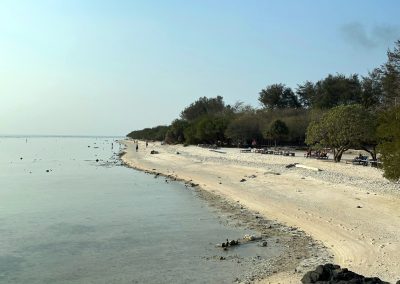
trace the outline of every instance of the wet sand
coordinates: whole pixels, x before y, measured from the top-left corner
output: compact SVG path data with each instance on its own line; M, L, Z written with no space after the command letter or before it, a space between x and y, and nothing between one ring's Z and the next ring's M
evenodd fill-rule
M224 203L231 204L232 211L237 204L249 210L249 214L230 213L233 217L252 226L265 222L258 230L264 234L282 233L289 249L286 256L278 259L268 273L255 274L254 278L266 283L299 283L305 271L313 269L315 265L331 261L367 276L377 276L384 280L394 282L400 278L400 269L398 258L400 231L400 216L399 185L386 181L378 169L342 163L337 164L327 161L307 159L302 156L288 157L250 153L242 153L237 149L224 149L224 154L193 146L185 147L181 145L169 146L151 142L147 149L144 143L139 142L139 152L135 152L133 141L123 141L127 148L122 160L131 167L156 174L161 174L170 178L185 181L210 194L208 198L211 202L215 198L219 207L224 208ZM321 171L285 167L291 163L300 163L309 167L318 167ZM262 219L254 217L257 211ZM154 149L158 154L149 154Z

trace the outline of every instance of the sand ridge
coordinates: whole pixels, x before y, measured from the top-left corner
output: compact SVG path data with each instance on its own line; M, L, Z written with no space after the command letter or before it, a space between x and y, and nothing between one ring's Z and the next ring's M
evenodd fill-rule
M225 155L194 146L184 147L180 145L171 146L152 143L146 148L144 142L139 142L139 152L135 151L133 140L122 141L126 146L126 153L122 158L124 162L133 167L162 173L199 184L203 189L219 194L230 200L238 201L252 210L258 211L268 219L274 219L279 222L299 228L327 246L333 253L335 263L367 276L377 276L384 280L394 282L400 278L400 259L398 255L400 248L400 202L399 196L400 185L389 182L383 178L381 170L374 168L304 158L301 153L296 153L296 157L288 157L250 153L242 153L237 149L224 149ZM299 283L302 274L284 271L282 275L265 279L264 283ZM298 163L322 169L318 172L296 168L285 168L289 163ZM151 150L159 151L159 154L150 154Z

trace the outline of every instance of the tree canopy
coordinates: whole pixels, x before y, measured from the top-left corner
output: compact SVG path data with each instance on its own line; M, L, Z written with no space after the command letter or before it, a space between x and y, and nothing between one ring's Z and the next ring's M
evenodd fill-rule
M239 145L250 145L252 140L254 139L259 141L262 136L260 131L259 118L256 114L252 113L247 113L238 116L230 122L225 132L226 137L231 140L234 144Z
M301 107L297 97L291 88L287 87L283 84L273 84L260 91L259 96L259 101L264 107L268 109L285 108L296 108Z
M288 135L289 131L288 127L287 126L282 120L278 119L274 121L273 121L269 127L264 130L264 134L263 132L265 138L274 140L275 144L275 147L277 144L277 140L285 138Z
M375 136L375 123L372 116L360 105L342 105L331 109L321 117L321 119L312 121L307 128L306 141L307 145L332 148L334 149L334 158L335 162L340 162L343 153L350 148L359 148L368 143L371 138Z
M184 109L181 113L181 118L188 121L193 121L204 115L214 115L219 113L223 113L225 109L225 104L221 96L217 96L216 98L212 98L202 97Z
M387 55L388 59L386 63L381 66L379 70L381 74L382 87L384 95L383 103L388 107L392 106L394 104L399 102L400 98L400 40L398 40L395 45L394 50L388 50Z

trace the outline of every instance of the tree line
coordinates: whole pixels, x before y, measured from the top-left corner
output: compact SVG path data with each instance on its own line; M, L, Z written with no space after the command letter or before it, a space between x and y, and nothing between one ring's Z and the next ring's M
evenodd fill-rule
M378 151L381 155L386 178L400 179L400 39L393 49L387 51L387 61L364 76L353 74L347 76L343 74L331 74L316 82L307 81L297 86L294 90L282 83L272 84L259 91L258 98L261 107L257 108L238 102L232 105L226 104L221 96L209 98L202 97L186 107L170 125L144 129L131 132L127 136L135 139L156 140L169 143L197 144L202 143L232 146L248 146L253 144L269 146L286 145L311 147L315 149L329 148L333 150L335 162L339 162L344 152L349 149L362 149L369 152L372 158L376 159Z

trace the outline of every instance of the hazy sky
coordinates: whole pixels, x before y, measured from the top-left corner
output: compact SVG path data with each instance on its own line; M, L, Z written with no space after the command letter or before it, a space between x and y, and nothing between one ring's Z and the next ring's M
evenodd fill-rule
M228 104L240 100L258 107L258 92L267 85L274 83L284 83L292 87L307 80L316 81L331 73L364 74L386 61L386 51L400 35L400 1L350 0L341 1L259 0L180 0L139 1L39 0L1 0L0 7L0 134L33 134L124 135L134 129L170 123L183 108L201 96L223 96Z

